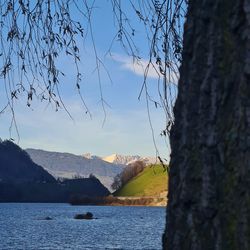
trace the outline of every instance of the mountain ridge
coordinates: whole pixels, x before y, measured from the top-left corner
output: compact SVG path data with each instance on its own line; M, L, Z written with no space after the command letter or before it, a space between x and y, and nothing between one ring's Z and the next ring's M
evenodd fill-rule
M156 162L155 157L142 157L138 155L129 156L123 155L115 154L105 157L101 157L87 153L80 155L76 155L71 153L51 151L41 149L37 149L27 148L26 151L34 162L40 165L47 171L56 178L73 178L76 176L88 177L91 174L93 174L107 187L111 190L111 185L115 176L121 172L126 165L138 160L142 160L148 165Z
M105 196L110 193L108 190L95 176L91 175L87 178L82 178L67 180L57 180L51 175L41 166L33 162L27 152L11 141L5 140L7 141L0 141L0 202L70 202L71 199L75 197L96 196Z
M3 141L1 139L0 144L0 182L24 182L22 181L30 182L51 182L53 183L57 181L43 168L38 164L34 163L28 154L17 145L12 142L7 140Z
M87 158L82 155L76 155L69 153L65 153L49 151L44 150L40 149L26 149L26 151L34 162L40 165L56 178L73 178L76 176L86 177L93 173L106 187L110 188L113 181L114 176L121 172L125 165L120 164L116 164L109 163L104 161L100 158L95 157L94 159Z

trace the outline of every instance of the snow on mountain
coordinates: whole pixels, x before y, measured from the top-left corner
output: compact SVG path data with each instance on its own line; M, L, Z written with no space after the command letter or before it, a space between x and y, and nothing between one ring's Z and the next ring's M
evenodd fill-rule
M101 157L94 155L93 155L90 153L86 153L82 155L84 158L91 159L100 159L98 160L103 159Z
M81 155L77 155L66 153L53 152L37 149L26 149L26 151L30 156L33 161L37 164L41 166L56 178L60 177L65 178L73 178L76 176L88 177L90 174L94 174L106 187L110 189L113 179L117 174L121 172L124 167L132 162L140 160L145 162L147 165L156 163L157 161L155 157L142 157L138 155L127 156L123 155L113 154L109 156L101 158L101 157L88 153Z
M133 162L138 161L143 161L148 165L157 163L158 161L156 157L142 157L138 155L127 156L123 155L113 154L102 158L102 160L103 160L110 163L117 164L127 165Z
M76 176L88 177L90 174L94 174L106 187L110 188L113 181L114 176L121 172L124 166L120 164L115 164L104 161L98 157L92 157L91 158L89 154L88 157L80 156L68 153L51 152L43 150L35 149L26 149L26 151L30 156L33 161L44 168L51 174L56 177L70 178L74 178Z

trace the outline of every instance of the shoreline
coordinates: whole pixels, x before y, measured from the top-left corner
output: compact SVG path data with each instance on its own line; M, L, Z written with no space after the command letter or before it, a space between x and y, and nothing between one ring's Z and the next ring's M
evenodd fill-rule
M74 206L75 205L79 205L108 206L138 206L159 207L166 207L167 205L167 198L159 197L120 197L108 196L106 197L76 197L70 201L70 204Z

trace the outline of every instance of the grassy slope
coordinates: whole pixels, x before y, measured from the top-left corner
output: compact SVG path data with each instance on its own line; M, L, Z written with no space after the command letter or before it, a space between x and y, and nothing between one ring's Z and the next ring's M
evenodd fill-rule
M137 176L135 177L119 190L118 190L113 194L116 196L134 196L138 197L143 196L156 196L167 189L167 184L168 180L167 173L163 168L162 166L156 165L157 166L149 167L145 168L143 172L142 172Z

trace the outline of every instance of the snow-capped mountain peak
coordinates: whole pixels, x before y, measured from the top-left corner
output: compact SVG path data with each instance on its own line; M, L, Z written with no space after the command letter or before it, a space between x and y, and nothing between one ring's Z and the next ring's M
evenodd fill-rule
M153 157L142 157L138 155L126 155L112 154L110 155L102 158L102 160L103 160L110 163L117 164L127 165L135 161L143 161L147 164L152 164L157 162L157 160Z

